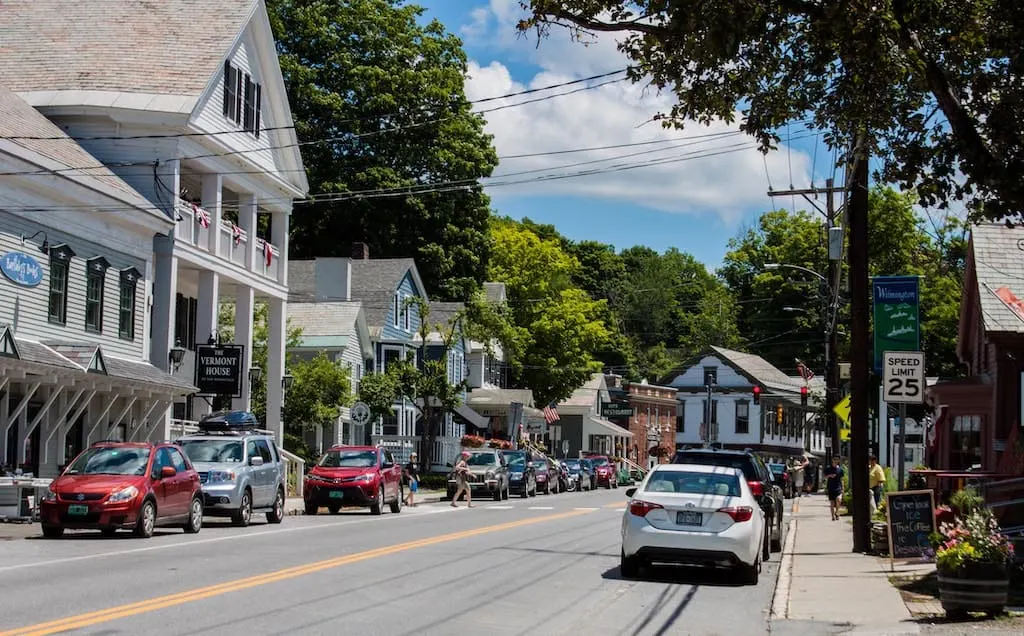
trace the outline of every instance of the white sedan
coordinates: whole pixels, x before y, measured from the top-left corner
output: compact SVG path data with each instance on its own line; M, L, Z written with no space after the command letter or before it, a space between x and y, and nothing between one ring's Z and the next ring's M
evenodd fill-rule
M641 565L657 562L731 567L739 571L745 582L756 585L765 548L769 545L764 512L752 494L741 470L728 467L687 464L665 464L654 467L638 487L625 490L630 499L623 516L622 529L621 575L635 578Z

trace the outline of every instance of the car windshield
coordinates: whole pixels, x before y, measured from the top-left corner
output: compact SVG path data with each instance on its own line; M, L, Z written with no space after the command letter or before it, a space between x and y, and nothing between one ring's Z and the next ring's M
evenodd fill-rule
M150 454L150 447L93 447L82 453L68 468L65 474L71 475L92 474L131 475L144 475Z
M506 455L506 461L510 467L517 467L521 469L525 464L525 455Z
M494 453L471 453L469 458L466 461L468 466L489 466L497 464L497 461Z
M578 461L566 461L564 463L567 468L572 471L579 471L581 468L581 463Z
M740 496L740 486L736 475L695 472L658 471L652 474L645 489L648 492L669 492L701 495Z
M603 457L591 458L591 463L594 467L607 465L609 462L607 458Z
M742 455L725 455L713 453L678 453L673 463L686 463L737 468L741 470L748 481L760 481L755 462Z
M242 442L238 440L204 439L193 439L191 440L180 440L179 444L192 462L231 463L239 463L243 461L243 449Z
M351 467L374 467L377 463L377 452L373 450L328 450L320 460L318 465L322 467L332 468Z
M780 474L785 473L786 469L785 465L776 463L771 463L767 465L773 473Z

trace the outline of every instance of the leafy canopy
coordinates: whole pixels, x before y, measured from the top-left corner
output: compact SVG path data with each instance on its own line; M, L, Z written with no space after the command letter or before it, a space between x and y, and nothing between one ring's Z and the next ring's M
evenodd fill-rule
M668 126L682 126L685 121L735 120L737 108L742 110L742 129L756 137L765 150L780 140L773 131L787 122L808 118L834 148L847 148L856 132L867 132L871 151L884 159L883 180L916 190L922 203L945 205L950 199L969 199L976 215L992 219L1024 213L1024 64L1024 5L1018 0L881 0L874 2L839 0L707 0L700 2L667 2L663 0L519 0L527 15L518 28L547 34L553 24L566 27L580 40L602 31L617 34L620 49L631 62L630 76L636 81L649 76L656 87L673 91L677 103L659 118Z

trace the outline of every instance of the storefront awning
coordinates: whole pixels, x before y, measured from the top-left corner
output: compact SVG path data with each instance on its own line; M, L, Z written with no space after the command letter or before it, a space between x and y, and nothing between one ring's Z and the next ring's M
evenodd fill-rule
M606 419L592 416L588 416L585 420L587 424L585 434L590 435L606 435L633 438L634 434L629 430L619 426Z
M471 408L463 403L454 409L455 413L474 426L478 428L489 428L490 419L477 413Z

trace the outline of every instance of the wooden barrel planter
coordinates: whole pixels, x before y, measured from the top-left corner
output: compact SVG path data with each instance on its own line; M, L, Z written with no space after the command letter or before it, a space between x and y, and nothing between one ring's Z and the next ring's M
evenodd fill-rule
M889 545L888 528L886 522L872 522L871 533L871 548L873 553L878 554L888 554L890 549Z
M1002 614L1008 599L1009 576L1006 566L991 564L977 564L963 567L954 571L938 570L938 579L941 604L948 617L961 617L968 612L983 612L990 615Z

